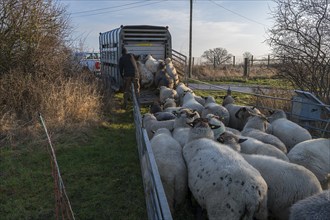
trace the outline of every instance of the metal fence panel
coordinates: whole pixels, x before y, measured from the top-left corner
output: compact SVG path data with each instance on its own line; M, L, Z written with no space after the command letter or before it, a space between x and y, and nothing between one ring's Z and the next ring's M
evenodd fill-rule
M134 86L132 83L133 104L133 108L134 118L136 133L136 140L137 140L140 163L145 194L146 205L147 209L148 219L153 220L172 220L172 217L165 194L155 159L148 136L145 128L143 128L142 119L139 106L134 92Z

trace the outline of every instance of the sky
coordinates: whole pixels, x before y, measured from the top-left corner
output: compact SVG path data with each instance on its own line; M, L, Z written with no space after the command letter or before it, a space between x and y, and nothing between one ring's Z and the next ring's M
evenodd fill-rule
M84 0L59 0L59 2L65 6L70 16L71 24L74 30L73 35L74 43L78 48L79 42L83 42L84 50L95 51L99 51L99 46L98 37L100 32L105 32L119 27L122 25L145 25L168 26L172 37L172 48L188 56L189 54L189 36L190 0L138 0L134 1L124 0L104 0L100 1ZM270 0L228 0L224 1L214 0L193 0L192 27L192 57L201 57L204 51L220 47L225 49L231 54L237 57L242 57L244 52L249 52L257 58L266 56L271 53L271 49L265 41L267 37L267 29L271 28L273 23L271 18L270 11L276 5Z

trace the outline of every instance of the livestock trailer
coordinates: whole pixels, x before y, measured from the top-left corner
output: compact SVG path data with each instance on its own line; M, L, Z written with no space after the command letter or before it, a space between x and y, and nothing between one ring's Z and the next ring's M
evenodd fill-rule
M111 88L116 91L120 90L123 85L123 81L120 75L118 65L119 59L122 54L122 48L126 47L129 53L144 56L151 54L156 59L160 59L165 60L165 58L172 58L172 48L171 35L167 26L134 25L123 25L118 28L99 34L100 59L101 63L101 74L106 74L111 81Z

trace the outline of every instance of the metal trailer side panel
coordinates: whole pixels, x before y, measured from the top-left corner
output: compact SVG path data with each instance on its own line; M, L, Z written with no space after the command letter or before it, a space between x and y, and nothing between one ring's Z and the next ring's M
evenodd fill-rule
M102 74L109 74L112 82L111 87L117 91L122 87L123 81L119 73L118 64L119 59L121 56L122 46L126 47L129 53L133 53L136 55L140 55L144 56L150 54L156 59L160 59L164 60L168 57L172 58L172 49L171 36L167 27L142 25L133 25L129 26L123 26L107 32L101 33L99 38L100 42L101 66Z

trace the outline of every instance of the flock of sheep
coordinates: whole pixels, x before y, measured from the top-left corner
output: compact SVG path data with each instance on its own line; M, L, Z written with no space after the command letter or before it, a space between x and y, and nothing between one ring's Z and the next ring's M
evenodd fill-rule
M232 96L228 95L223 99L222 105L218 104L212 96L204 97L198 96L182 82L176 82L172 88L160 84L159 98L150 108L150 112L143 115L143 126L147 131L171 212L174 214L178 208L186 203L196 202L210 220L217 219L260 219L288 219L292 220L313 219L330 219L330 140L323 138L313 139L309 132L295 123L287 119L284 111L278 110L267 117L254 107L237 105Z
M149 88L154 87L158 88L161 86L165 86L169 88L173 88L174 87L178 84L179 80L179 78L175 68L170 58L166 58L165 61L161 60L157 60L150 55L148 55L140 60L137 61L137 65L139 70L140 78L140 84L142 88Z

